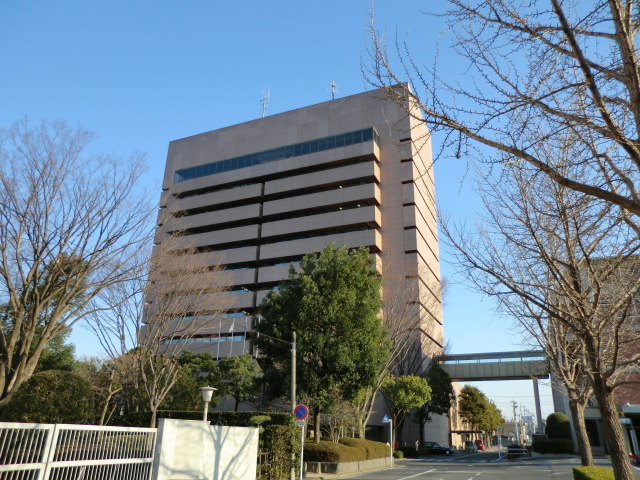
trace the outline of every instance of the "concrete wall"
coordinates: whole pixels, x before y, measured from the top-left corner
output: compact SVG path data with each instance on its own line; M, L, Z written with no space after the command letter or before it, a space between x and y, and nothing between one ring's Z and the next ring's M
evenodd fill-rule
M241 427L214 426L202 421L163 419L159 419L158 434L152 479L157 480L184 480L191 479L214 480L255 480L256 477L259 433L257 428Z

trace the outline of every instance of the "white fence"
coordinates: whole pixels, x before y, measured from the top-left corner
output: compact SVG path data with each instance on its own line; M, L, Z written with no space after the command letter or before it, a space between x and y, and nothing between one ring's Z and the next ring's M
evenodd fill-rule
M156 438L156 428L107 427L55 424L0 423L0 479L5 480L149 480L151 476Z

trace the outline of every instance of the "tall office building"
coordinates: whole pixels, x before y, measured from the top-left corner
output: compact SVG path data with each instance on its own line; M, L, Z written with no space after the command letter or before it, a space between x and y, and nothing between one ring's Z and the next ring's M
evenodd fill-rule
M439 264L435 211L435 199L429 137L425 125L411 118L381 90L342 98L173 141L169 146L156 238L157 250L171 238L172 249L181 250L194 270L174 261L167 269L177 272L176 285L199 285L202 292L183 286L184 294L200 296L200 305L180 321L197 323L198 329L186 340L189 351L207 351L219 357L251 351L246 337L261 301L270 290L288 277L289 267L308 252L318 252L331 242L352 248L367 246L384 278L383 297L387 322L412 322L413 345L429 356L439 351L443 343ZM205 288L208 281L228 287L225 293ZM153 310L146 319L153 322Z

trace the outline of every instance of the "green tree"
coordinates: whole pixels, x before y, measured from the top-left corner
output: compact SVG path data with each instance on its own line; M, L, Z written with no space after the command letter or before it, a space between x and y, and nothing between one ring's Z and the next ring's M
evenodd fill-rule
M68 330L53 339L45 345L35 370L35 373L48 370L55 370L74 371L77 367L77 362L75 358L75 346L67 342L72 330Z
M387 378L382 388L382 391L392 412L392 416L394 433L394 440L396 437L396 432L401 431L406 416L412 408L420 407L431 400L432 396L432 389L425 379L421 377L413 375L406 375L398 377L392 376Z
M499 427L503 426L505 422L501 412L496 406L493 401L489 400L488 399L487 412L483 421L480 426L483 431L488 432L495 432Z
M257 361L249 354L243 355L229 356L220 360L219 364L221 379L223 385L222 394L234 396L235 401L234 410L237 411L240 403L255 400L259 395L263 373Z
M435 361L432 361L429 367L425 373L425 378L431 389L431 399L419 408L416 412L416 421L418 422L420 431L420 438L424 438L424 430L427 423L432 421L432 415L448 415L455 398L455 395L450 375Z
M185 350L178 359L179 371L176 381L162 402L161 409L176 410L196 410L202 407L200 387L211 386L218 389L211 400L210 407L218 406L223 385L220 381L220 370L213 356L205 352L197 354Z
M492 402L476 387L467 385L460 391L459 402L459 406L460 414L474 429L483 430L487 432L492 432L505 423L504 422L502 415L493 402Z
M461 391L459 397L459 408L460 414L464 420L470 424L472 428L479 429L485 415L488 403L485 395L476 387L465 385Z
M1 418L5 421L37 423L68 423L93 424L95 420L94 401L93 391L90 381L83 375L73 372L53 370L48 370L33 375L30 379L21 386L13 396L11 401L3 410Z
M381 300L380 295L381 280L376 272L368 250L364 248L349 251L344 245L334 250L334 244L329 244L319 255L309 254L304 256L298 269L291 267L288 280L267 295L260 308L262 319L254 328L256 335L254 342L268 360L265 368L270 386L277 384L279 393L284 394L290 377L291 357L291 340L294 331L297 335L297 385L298 397L307 403L315 417L315 429L319 431L321 413L328 413L337 400L354 400L363 389L374 385L379 371L388 356L386 332L382 325L380 315Z

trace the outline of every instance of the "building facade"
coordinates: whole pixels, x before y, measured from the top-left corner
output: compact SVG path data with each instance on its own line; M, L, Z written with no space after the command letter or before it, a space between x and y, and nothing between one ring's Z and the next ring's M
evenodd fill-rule
M288 277L289 268L309 252L319 252L329 243L368 248L383 276L384 322L413 322L413 347L417 347L422 359L442 353L443 337L434 184L429 134L423 123L407 115L405 108L387 99L381 90L342 98L173 141L169 147L155 241L157 250L170 241L190 262L203 268L192 274L178 262L171 263L177 283L198 284L204 302L179 320L197 324L197 330L185 340L190 351L211 353L218 358L252 351L246 334L250 330L259 305L268 292ZM206 290L207 281L222 282L228 291ZM413 369L406 358L403 373ZM152 310L146 322L154 321Z
M248 352L244 333L250 329L257 307L269 290L287 278L289 266L308 252L319 251L331 242L351 247L367 246L386 280L383 295L388 306L404 291L411 290L412 296L394 314L419 319L421 332L438 351L443 341L434 188L427 128L407 116L403 108L385 99L381 91L351 96L170 142L155 242L160 245L171 237L175 249L184 249L190 263L212 268L210 276L225 284L229 291L210 295L211 307L199 306L196 320L186 317L184 321L205 321L193 338L189 350L210 352L220 356ZM198 270L201 286L207 282L207 275ZM173 261L173 268L179 270L180 262ZM207 311L215 312L214 318L207 318Z

